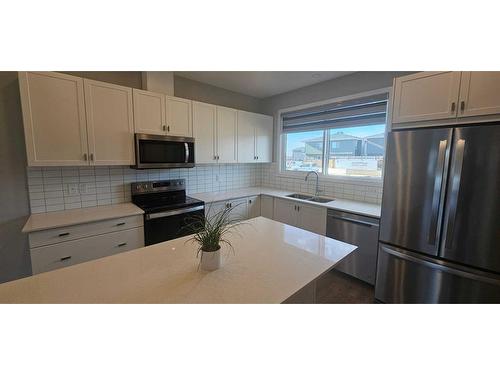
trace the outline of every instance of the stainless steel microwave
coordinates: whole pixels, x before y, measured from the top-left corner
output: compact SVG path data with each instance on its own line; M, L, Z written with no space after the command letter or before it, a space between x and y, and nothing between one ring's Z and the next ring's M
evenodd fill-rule
M182 168L191 168L195 166L194 161L194 138L145 134L139 133L135 133L135 150L136 164L132 167L139 169Z

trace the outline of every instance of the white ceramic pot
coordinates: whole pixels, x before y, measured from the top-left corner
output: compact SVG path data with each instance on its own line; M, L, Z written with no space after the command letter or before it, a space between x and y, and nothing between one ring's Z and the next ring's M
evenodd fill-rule
M220 253L221 253L220 247L218 250L209 252L203 251L201 253L201 263L200 268L203 270L208 271L212 271L220 268L221 266L221 257Z

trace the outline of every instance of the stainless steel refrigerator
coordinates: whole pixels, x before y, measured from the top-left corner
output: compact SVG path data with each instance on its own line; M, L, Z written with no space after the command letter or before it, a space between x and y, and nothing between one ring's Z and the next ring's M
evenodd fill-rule
M388 303L500 303L500 124L472 124L467 126L451 128L435 128L392 131L388 135L378 254L375 299Z

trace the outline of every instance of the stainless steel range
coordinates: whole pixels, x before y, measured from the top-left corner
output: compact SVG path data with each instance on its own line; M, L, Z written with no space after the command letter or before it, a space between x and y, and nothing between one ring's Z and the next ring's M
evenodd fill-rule
M204 217L204 202L185 195L185 179L177 179L175 180L153 181L148 181L133 183L131 185L132 202L145 211L144 218L145 244L150 245L157 243L192 234L194 230L188 225L200 217Z

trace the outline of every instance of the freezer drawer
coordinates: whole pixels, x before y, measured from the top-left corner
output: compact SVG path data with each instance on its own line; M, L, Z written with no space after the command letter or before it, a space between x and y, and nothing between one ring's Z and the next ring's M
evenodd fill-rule
M463 267L453 266L446 262L435 260L429 257L412 253L381 243L379 247L377 274L375 289L375 299L387 303L500 303L500 276L482 272Z
M350 275L373 285L375 281L375 279L379 226L379 220L375 218L367 217L334 210L328 210L327 223L327 236L332 238L358 246L358 249L353 252L341 261L335 268Z

